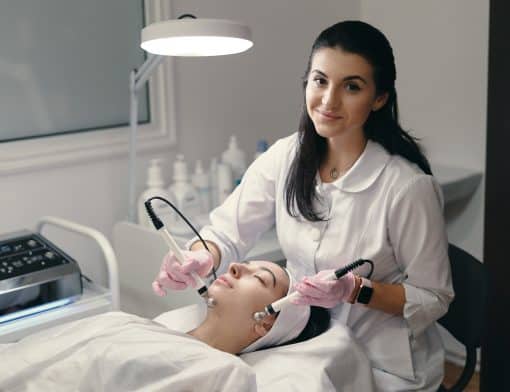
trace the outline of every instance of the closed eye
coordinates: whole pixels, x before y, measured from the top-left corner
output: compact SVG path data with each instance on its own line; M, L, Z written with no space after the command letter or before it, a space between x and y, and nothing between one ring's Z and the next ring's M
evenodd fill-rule
M258 275L254 275L254 277L258 279L263 285L265 287L267 287L267 285L265 281L259 276Z

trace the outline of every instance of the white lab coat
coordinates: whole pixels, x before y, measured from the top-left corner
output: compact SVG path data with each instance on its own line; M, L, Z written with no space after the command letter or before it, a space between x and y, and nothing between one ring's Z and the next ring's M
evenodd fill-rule
M226 268L231 261L242 260L261 234L275 225L280 245L287 260L287 267L298 277L312 275L321 270L338 268L360 258L371 259L374 263L373 281L404 284L406 299L403 316L395 316L360 305L341 304L332 310L333 322L348 325L371 359L376 386L382 391L436 390L443 376L444 353L435 322L446 312L453 295L442 206L443 201L440 187L433 177L425 174L415 165L399 156L392 156L378 143L369 140L362 155L344 176L332 183L323 183L317 175L317 190L322 199L316 205L329 220L321 222L311 222L290 216L286 210L285 183L298 143L297 133L278 141L249 167L241 183L220 207L211 212L211 225L202 229L201 234L218 245L222 254L222 268ZM367 269L359 269L357 273L366 273Z

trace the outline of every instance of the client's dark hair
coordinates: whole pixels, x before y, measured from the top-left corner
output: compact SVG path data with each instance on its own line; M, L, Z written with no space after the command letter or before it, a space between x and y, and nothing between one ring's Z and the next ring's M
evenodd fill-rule
M310 306L310 316L307 323L301 333L295 338L278 346L278 347L301 342L308 340L321 334L326 331L329 327L331 318L328 310L322 307Z

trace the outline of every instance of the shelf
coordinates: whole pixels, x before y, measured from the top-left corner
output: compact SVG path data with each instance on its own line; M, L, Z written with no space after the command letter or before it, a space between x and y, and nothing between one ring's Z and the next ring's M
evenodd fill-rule
M462 168L439 164L432 164L432 170L436 179L437 179L442 188L444 196L445 204L466 198L473 194L481 182L482 176L482 172L476 171L469 169Z
M56 325L94 315L112 310L112 304L110 291L95 284L84 281L83 290L83 294L80 299L67 305L4 323L0 325L0 343L12 343L30 334Z

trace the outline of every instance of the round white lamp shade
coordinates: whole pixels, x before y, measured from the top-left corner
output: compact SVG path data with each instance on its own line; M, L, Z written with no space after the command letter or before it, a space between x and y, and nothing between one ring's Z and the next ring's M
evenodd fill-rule
M141 47L148 52L159 55L195 57L202 56L215 56L239 53L247 50L253 46L249 27L240 23L227 20L211 19L175 19L151 24L142 29L141 36Z

